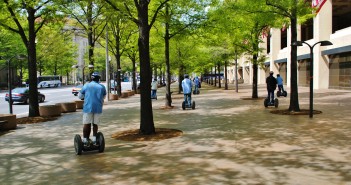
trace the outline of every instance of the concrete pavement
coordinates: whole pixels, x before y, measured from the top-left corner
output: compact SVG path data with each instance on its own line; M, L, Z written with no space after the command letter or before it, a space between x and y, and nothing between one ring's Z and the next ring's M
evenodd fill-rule
M138 95L108 103L105 107L100 130L105 134L106 148L104 153L89 152L77 157L74 152L73 138L76 133L82 134L81 112L69 113L54 121L28 125L19 125L17 129L0 136L0 184L144 184L175 184L179 185L198 184L316 184L351 184L351 120L350 115L351 91L341 90L314 90L314 109L324 112L310 119L307 115L293 116L270 114L274 107L265 108L262 100L243 100L242 97L251 97L251 86L240 84L238 94L232 88L227 91L204 85L199 95L193 95L197 109L182 111L181 106L184 97L180 94L172 93L174 109L170 110L160 109L164 104L164 88L158 89L158 99L153 101L155 127L180 129L184 132L182 136L160 141L138 142L129 142L112 139L111 135L116 132L139 128L140 104ZM299 96L300 108L309 109L309 88L299 87ZM289 97L280 99L279 109L287 109L289 105ZM259 97L266 96L265 86L259 86Z

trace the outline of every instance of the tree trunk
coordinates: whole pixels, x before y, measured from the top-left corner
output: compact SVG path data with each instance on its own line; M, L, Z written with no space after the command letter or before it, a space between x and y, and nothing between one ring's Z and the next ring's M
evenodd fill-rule
M117 93L120 98L121 94L121 67L120 63L121 59L120 61L119 46L117 52L117 53L115 57L116 58L117 72L116 78L115 80L117 83Z
M90 65L94 65L94 49L93 32L93 24L94 24L92 19L93 19L92 15L93 9L93 5L92 1L89 1L88 7L87 10L87 15L88 31L87 29L88 43L89 46L88 51L89 63ZM89 75L90 77L90 73L89 71Z
M182 65L180 65L179 70L178 83L179 81L178 88L179 86L178 90L178 94L181 94L182 90L183 92L182 88L182 84L181 84L184 78L184 66Z
M256 98L254 99L258 98L258 90L257 86L258 72L257 55L255 53L253 56L254 63L253 61L253 77L252 92L252 98Z
M169 47L169 39L170 41L169 28L169 7L167 3L166 5L166 16L165 33L165 38L164 36L165 44L165 53L166 71L166 95L165 106L167 107L171 107L172 105L171 106L172 101L170 89L171 83L170 65Z
M136 65L135 67L136 62L135 59L132 59L132 63L133 65L132 69L133 69L132 79L133 79L132 88L134 91L136 95L137 92L137 87L136 72Z
M38 94L37 85L37 73L36 68L37 70L36 57L36 51L35 36L36 38L35 29L35 11L32 7L27 9L28 15L28 29L29 27L28 34L28 41L27 45L28 57L28 63L29 83L29 117L35 117L40 115L39 112L39 106L37 92Z
M218 68L217 66L218 70L218 87L221 88L221 75L220 70L221 72L220 68L221 69L220 63L218 63Z
M217 87L217 79L218 75L217 72L217 68L215 65L214 70L215 68L214 75L215 75L214 82L214 86Z
M290 100L289 111L293 111L298 112L300 111L299 105L298 94L297 75L297 46L291 46L291 83L290 96ZM290 18L291 24L291 41L292 43L297 41L297 11L296 7L297 2L295 0L295 8L293 8L292 13L292 17Z
M227 78L228 80L227 73L227 59L225 62L225 66L223 67L225 67L224 71L225 79L225 90L228 90L228 82Z
M140 133L146 135L155 134L155 130L153 118L153 114L151 98L150 99L151 85L150 87L151 81L150 57L149 50L149 44L150 28L148 24L148 0L140 0L138 9L139 31L139 36L138 40L139 52L141 78L140 89L141 93L140 98L140 112L141 110L140 117Z
M115 31L113 35L115 40L116 45L115 46L115 51L116 51L115 55L116 61L117 73L115 81L117 82L115 89L116 87L117 89L117 94L120 98L121 96L121 62L120 45L121 44L120 41L121 40L120 37L120 19L117 19L115 26Z

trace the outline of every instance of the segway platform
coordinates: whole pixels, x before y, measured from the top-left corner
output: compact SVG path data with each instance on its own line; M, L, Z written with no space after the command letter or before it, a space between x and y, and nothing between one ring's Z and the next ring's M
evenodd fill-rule
M193 92L194 96L196 94L200 94L200 91L198 90L196 91L195 89Z
M151 96L151 99L156 99L157 101L157 95L155 96Z
M282 96L286 97L287 95L287 91L282 91L284 92L278 91L277 90L277 95L278 97Z
M264 105L265 107L272 106L276 107L277 108L279 104L279 100L276 98L275 98L273 103L268 101L270 100L267 98L264 100Z
M190 108L194 110L195 108L195 101L191 101L193 102L190 104L184 101L182 103L182 109L185 110L186 108Z
M98 132L96 136L96 142L95 144L89 139L88 143L84 144L82 141L81 136L78 134L75 135L74 139L74 143L75 151L76 155L81 155L83 150L84 152L89 151L98 150L99 154L100 153L104 152L105 146L105 142L103 134L100 132Z

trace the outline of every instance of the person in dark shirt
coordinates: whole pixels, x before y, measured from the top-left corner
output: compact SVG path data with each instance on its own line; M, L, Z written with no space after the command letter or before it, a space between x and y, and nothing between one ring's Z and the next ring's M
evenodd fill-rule
M268 97L269 103L273 104L274 102L274 92L277 86L277 81L275 77L273 76L274 72L272 71L270 71L270 75L266 78L267 89L268 93Z

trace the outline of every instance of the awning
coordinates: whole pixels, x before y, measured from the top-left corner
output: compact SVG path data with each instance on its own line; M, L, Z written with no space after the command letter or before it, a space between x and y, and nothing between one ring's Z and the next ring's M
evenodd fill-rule
M270 66L270 61L268 61L263 63L265 64L263 65Z
M342 53L351 52L351 45L347 46L345 46L337 48L330 49L322 51L322 55L330 55Z
M287 62L287 58L282 58L284 59L280 59L273 61L276 63L286 63Z
M310 58L310 54L303 54L305 55L301 55L297 56L297 60L301 60L308 59Z

